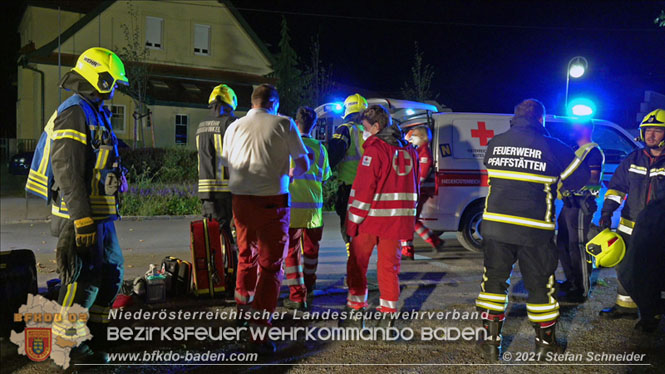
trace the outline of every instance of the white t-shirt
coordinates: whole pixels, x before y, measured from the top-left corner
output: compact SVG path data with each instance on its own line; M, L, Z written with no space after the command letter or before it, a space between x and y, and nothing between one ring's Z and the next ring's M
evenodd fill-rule
M230 169L229 189L233 194L242 195L271 196L289 193L289 179L290 157L296 159L307 154L306 149L301 139L301 135L293 120L287 117L269 114L265 109L251 109L246 116L233 122L226 131L223 142L222 163Z

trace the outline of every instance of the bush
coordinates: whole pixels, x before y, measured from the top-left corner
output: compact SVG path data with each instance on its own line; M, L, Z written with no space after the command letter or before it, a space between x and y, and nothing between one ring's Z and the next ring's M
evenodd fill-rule
M183 148L162 149L158 148L142 148L133 150L129 149L124 149L120 152L123 166L127 169L127 177L130 190L121 196L120 215L137 215L142 216L165 215L193 215L200 214L201 204L196 192L196 184L198 177L197 152Z
M337 178L337 174L335 172L332 177L323 184L323 198L324 204L323 211L335 211L335 204L336 200L337 192L340 182Z

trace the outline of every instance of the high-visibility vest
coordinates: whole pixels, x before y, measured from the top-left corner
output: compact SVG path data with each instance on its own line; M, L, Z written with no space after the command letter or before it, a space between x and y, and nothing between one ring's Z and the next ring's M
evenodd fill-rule
M112 195L105 195L105 185L109 172L120 176L119 157L117 146L117 141L110 127L110 113L103 108L98 112L86 101L76 93L61 104L48 121L37 145L25 187L26 191L45 199L47 203L53 201L52 210L53 215L66 219L70 218L69 212L61 193L53 200L53 193L54 178L51 163L50 151L54 140L66 138L75 140L93 149L95 156L95 163L91 174L89 198L93 219L100 220L111 218L117 218L118 210L117 192ZM81 106L85 115L89 135L72 129L54 130L54 122L58 114L75 105ZM102 139L108 139L106 143L102 143ZM99 140L102 144L97 144Z
M355 178L359 162L363 154L363 147L364 141L362 131L362 125L351 122L340 125L348 127L350 138L350 143L345 155L338 165L338 177L344 184L352 185Z
M308 152L314 154L314 160L306 173L300 176L294 178L289 188L291 196L290 223L290 227L295 228L315 228L323 226L322 215L322 210L324 202L323 197L322 182L332 177L326 149L322 143L315 139L304 136L303 141Z
M562 199L563 194L574 194L572 195L580 194L584 191L589 191L595 195L599 194L601 188L601 184L603 175L605 159L604 153L597 143L591 142L580 146L575 152L576 158L583 162L590 152L596 147L600 152L602 157L601 168L601 172L599 178L599 182L593 185L589 184L584 187L579 191L567 192L562 193L561 188L563 183L559 182L558 184L557 193L557 199Z

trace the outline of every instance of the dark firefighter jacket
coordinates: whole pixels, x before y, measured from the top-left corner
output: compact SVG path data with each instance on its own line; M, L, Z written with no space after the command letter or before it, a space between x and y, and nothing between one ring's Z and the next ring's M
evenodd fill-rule
M236 120L235 116L227 114L219 116L219 112L216 108L212 108L212 112L210 117L199 124L196 134L196 142L198 153L198 167L199 171L198 194L202 200L218 199L223 192L230 192L228 185L228 180L229 176L228 169L223 166L221 162L222 149L224 134L229 125Z
M665 231L665 189L660 194L660 200L655 198L637 215L635 228L631 237L629 245L630 250L625 255L622 266L616 268L622 284L639 307L641 314L653 316L662 313L661 304L661 292L665 290L665 279L662 272L665 267L665 241L662 236Z
M53 199L52 214L56 217L75 220L86 217L91 217L98 221L118 219L118 193L121 177L120 159L117 148L117 139L114 134L110 122L111 113L91 94L95 89L76 72L68 72L61 82L61 86L76 93L62 103L49 121L36 150L26 188L37 192L48 201Z
M522 118L514 118L508 131L495 137L489 142L484 161L489 176L489 190L481 230L483 237L507 243L529 246L535 246L552 240L556 223L554 202L558 180L562 181L564 189L576 190L584 186L589 179L590 173L588 168L580 159L576 158L574 152L560 141L551 137L539 122L532 123Z
M654 200L657 195L665 192L665 154L658 157L652 156L647 149L637 149L627 156L617 168L609 183L602 210L602 215L611 215L620 205L625 197L626 201L621 212L621 219L618 230L626 234L631 235L638 215L650 201Z

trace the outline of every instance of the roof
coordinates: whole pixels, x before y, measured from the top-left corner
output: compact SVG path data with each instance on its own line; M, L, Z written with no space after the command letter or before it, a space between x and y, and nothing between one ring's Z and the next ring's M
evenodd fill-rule
M49 1L41 0L31 0L28 4L36 7L55 8L61 7L62 10L68 10L86 14L82 18L77 21L61 34L59 39L57 35L52 41L37 49L21 56L28 61L32 61L33 57L42 56L49 56L58 46L58 42L63 43L109 7L116 1L114 0L90 0L86 1L66 0ZM274 57L236 8L228 0L218 0L218 2L226 6L235 18L248 34L251 39L259 48L271 64L275 63Z
M152 105L162 105L200 107L206 107L209 94L214 86L222 82L229 84L237 94L240 107L250 107L249 99L254 85L264 83L275 83L275 79L259 75L214 69L205 69L171 65L157 64L148 64L149 83L147 93L147 104ZM47 56L35 56L31 58L31 62L43 64L57 65L58 53L52 53ZM71 54L61 54L61 62L63 66L74 66L78 56ZM132 66L131 61L125 65Z

